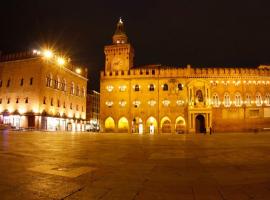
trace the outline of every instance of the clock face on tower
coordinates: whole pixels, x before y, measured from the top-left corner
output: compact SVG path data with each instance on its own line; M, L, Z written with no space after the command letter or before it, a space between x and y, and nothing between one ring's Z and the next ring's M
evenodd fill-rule
M112 69L117 70L121 69L121 66L123 66L123 62L124 63L122 59L118 57L114 57L116 58L113 58L112 63Z

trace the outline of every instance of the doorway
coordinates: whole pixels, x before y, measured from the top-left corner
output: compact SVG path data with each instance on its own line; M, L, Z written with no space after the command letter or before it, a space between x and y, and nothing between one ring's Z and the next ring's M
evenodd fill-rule
M205 123L205 119L203 115L200 114L196 116L196 123L195 121L196 127L196 133L206 133Z

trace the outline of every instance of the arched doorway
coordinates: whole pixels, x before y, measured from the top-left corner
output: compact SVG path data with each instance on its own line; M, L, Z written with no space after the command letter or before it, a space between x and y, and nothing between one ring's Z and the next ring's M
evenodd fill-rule
M112 117L108 117L105 121L105 131L108 132L113 132L115 128L115 123Z
M128 122L127 118L123 117L119 119L118 124L118 131L121 132L128 132L129 125Z
M167 117L163 117L161 121L161 132L164 133L171 133L171 120Z
M180 116L176 118L175 127L176 133L179 133L177 134L181 133L185 133L186 127L185 119L181 116Z
M141 118L137 117L135 117L134 119L133 117L132 124L132 128L131 132L134 133L144 134L143 133L143 123Z
M146 130L148 133L153 134L157 133L157 122L155 118L153 117L149 117L147 121L146 122L146 128L147 126Z
M196 116L196 120L195 125L196 123L196 133L204 133L206 132L205 125L205 119L203 115L200 114Z

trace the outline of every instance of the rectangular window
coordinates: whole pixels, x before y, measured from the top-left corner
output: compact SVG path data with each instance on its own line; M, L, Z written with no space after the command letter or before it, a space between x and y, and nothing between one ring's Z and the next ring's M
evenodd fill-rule
M60 100L58 98L57 105L59 108L60 106Z
M16 103L19 103L19 98L16 98Z
M66 105L64 101L63 104L63 108L66 108Z
M20 84L20 86L23 86L24 79L22 77Z
M9 78L7 82L7 87L11 86L10 85L10 81L11 82Z
M31 77L30 80L30 85L33 85L33 77Z
M28 103L29 101L28 97L25 98L25 103Z
M46 97L44 97L43 100L43 104L46 104Z
M7 99L7 104L11 103L10 102L10 98Z
M51 98L51 106L53 106L53 98Z
M72 107L72 102L70 105L70 109L74 109Z
M2 80L0 80L0 87L2 87Z

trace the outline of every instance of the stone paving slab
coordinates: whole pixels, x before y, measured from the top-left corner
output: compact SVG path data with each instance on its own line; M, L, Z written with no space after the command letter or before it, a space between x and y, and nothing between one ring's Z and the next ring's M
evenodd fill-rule
M144 199L149 200L153 199L210 200L270 200L270 133L228 133L212 135L156 135L158 136L119 134L99 134L83 133L73 134L69 133L18 132L14 133L0 133L0 199L28 199L110 199L137 200Z

